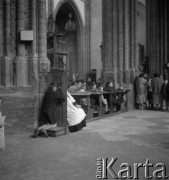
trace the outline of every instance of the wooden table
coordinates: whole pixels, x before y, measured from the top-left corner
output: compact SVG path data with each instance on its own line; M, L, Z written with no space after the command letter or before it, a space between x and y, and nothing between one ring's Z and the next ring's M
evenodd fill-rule
M81 99L85 98L87 102L87 111L86 118L89 119L90 117L90 98L91 92L77 92L73 93L70 93L75 99L77 102L80 98Z

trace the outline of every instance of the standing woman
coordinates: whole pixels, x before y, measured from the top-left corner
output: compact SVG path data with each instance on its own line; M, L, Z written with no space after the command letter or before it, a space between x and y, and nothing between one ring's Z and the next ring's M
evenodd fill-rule
M143 109L143 105L146 101L146 95L145 91L146 93L145 89L147 84L147 80L144 78L144 74L142 74L144 73L140 74L136 81L136 90L137 94L136 101L138 103L139 107L139 109Z
M153 99L154 108L157 110L158 109L160 109L161 99L161 90L163 82L164 81L160 78L158 73L156 73L155 72L154 77L152 81L152 85Z
M166 91L166 100L165 98L166 104L166 109L168 112L169 108L169 80L167 80Z

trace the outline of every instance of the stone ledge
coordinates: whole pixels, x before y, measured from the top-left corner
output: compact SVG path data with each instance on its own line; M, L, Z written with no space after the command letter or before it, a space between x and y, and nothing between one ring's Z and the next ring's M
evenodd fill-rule
M47 134L52 137L57 137L62 135L66 135L68 132L68 131L67 127L55 127L57 128L52 128L48 130L47 129Z

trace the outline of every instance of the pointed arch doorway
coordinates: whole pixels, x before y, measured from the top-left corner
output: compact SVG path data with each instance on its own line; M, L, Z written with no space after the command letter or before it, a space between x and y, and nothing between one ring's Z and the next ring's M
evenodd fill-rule
M75 80L79 79L84 78L85 74L85 70L83 58L83 30L82 21L77 8L75 4L71 1L63 0L57 6L55 12L55 31L57 35L57 40L55 48L56 52L68 52L67 68L68 70L68 80Z

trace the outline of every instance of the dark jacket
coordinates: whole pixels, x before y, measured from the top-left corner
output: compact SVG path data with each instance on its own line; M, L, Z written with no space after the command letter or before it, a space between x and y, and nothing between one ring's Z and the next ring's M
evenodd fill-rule
M114 87L104 87L103 90L109 92L110 92L114 91Z
M52 90L48 90L45 95L43 100L42 107L43 109L56 108L56 106L64 101L65 101L66 98L65 98L63 94L62 94L57 91L56 92Z
M56 92L52 90L48 90L44 96L42 103L42 104L40 112L38 122L40 127L41 126L45 124L53 124L57 123L57 109L58 105L62 103L64 100L65 102L65 97L60 92L56 91Z

